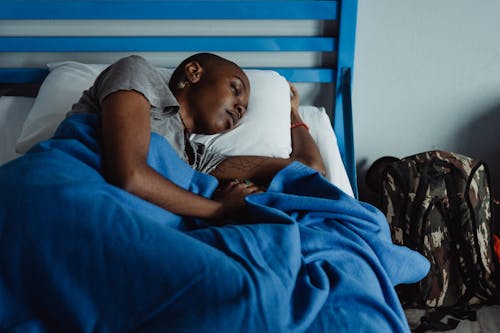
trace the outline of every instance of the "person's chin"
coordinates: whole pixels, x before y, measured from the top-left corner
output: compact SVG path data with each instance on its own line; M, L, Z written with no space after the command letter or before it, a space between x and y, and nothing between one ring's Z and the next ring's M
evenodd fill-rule
M229 119L223 123L221 127L220 125L220 131L218 133L226 132L234 128L233 120L229 118Z
M232 126L225 124L221 126L215 126L211 128L208 128L203 131L204 132L199 134L212 135L219 134L227 131L231 129L231 127Z

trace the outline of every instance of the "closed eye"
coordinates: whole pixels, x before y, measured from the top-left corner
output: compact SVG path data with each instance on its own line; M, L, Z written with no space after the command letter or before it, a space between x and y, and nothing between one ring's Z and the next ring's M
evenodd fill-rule
M240 94L238 87L235 85L237 84L231 83L231 89L233 93L237 96L241 95Z

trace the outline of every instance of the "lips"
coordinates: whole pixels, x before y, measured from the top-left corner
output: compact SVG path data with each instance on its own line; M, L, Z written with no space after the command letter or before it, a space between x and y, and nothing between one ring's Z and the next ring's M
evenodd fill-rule
M226 110L226 112L229 116L231 124L230 128L234 127L236 124L238 120L238 116L234 113L229 110Z

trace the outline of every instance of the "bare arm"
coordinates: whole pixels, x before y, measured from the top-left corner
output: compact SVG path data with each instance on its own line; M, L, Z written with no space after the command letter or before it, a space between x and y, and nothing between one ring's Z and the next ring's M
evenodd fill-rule
M102 130L103 162L104 176L109 182L161 207L176 214L211 219L220 217L236 207L243 205L243 199L247 192L253 193L253 188L237 184L227 189L225 193L234 195L221 195L218 201L210 200L192 193L181 188L159 174L146 163L150 140L150 119L149 114L151 106L146 98L140 93L133 91L117 91L106 97L102 104Z
M237 179L249 179L256 183L266 185L269 183L276 173L294 161L298 161L313 168L324 175L326 172L320 153L315 143L308 130L302 126L291 129L292 143L292 153L289 159L285 159L259 156L240 156L230 157L222 162L211 174L217 178L222 180ZM292 93L291 102L291 124L303 122L298 111L299 107L299 96L294 86L290 85Z

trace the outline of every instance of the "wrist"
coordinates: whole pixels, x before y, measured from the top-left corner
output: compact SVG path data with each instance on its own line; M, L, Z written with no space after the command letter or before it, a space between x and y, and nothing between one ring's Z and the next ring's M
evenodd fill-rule
M296 123L303 122L298 112L299 111L296 111L292 110L291 115L291 123Z
M211 200L210 201L210 208L209 212L211 212L204 218L215 220L219 219L224 216L225 209L223 203L217 200L218 199L213 199Z
M292 129L300 127L302 127L309 131L309 127L303 122L295 122L291 124L290 128Z

